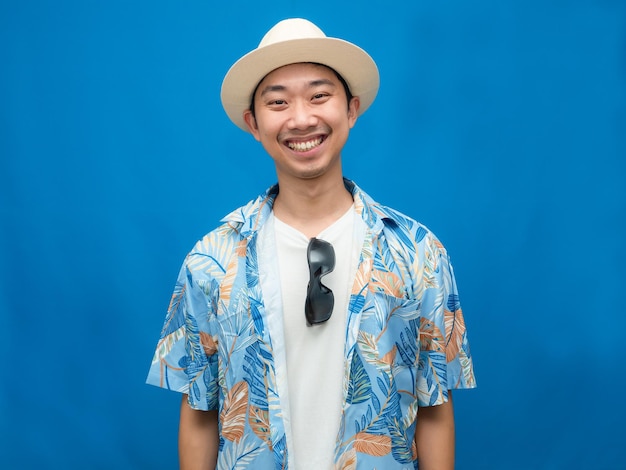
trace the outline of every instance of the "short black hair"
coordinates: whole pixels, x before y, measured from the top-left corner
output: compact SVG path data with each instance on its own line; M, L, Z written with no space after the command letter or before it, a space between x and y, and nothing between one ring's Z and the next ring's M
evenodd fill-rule
M333 68L327 65L319 63L313 62L305 62L313 65L321 66L325 67L331 70L336 76L342 85L344 89L347 99L348 108L353 97L353 96L347 83L343 77ZM260 84L265 77L265 75L258 83L253 92L250 99L250 104L249 109L253 117L255 117L255 108L254 101L256 93Z

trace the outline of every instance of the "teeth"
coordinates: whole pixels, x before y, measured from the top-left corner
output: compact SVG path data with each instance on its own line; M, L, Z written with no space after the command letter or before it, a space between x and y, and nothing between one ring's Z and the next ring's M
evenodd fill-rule
M320 137L311 141L303 142L288 142L288 147L293 150L302 152L307 151L311 149L320 145L323 139Z

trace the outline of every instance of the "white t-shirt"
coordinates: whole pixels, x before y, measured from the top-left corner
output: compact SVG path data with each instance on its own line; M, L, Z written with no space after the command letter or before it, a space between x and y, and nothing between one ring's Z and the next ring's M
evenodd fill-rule
M341 415L346 319L348 304L361 246L354 236L355 212L353 206L343 216L316 236L333 244L336 260L334 270L322 278L322 283L333 291L335 301L332 315L328 321L319 325L307 326L304 310L309 274L307 259L308 238L302 233L274 217L274 229L283 311L283 325L291 434L290 461L294 463L297 470L310 469L321 470L333 468L334 451Z

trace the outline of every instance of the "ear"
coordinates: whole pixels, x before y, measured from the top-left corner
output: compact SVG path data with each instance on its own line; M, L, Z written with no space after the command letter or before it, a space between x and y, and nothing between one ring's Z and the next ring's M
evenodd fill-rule
M360 100L358 96L354 96L351 100L348 107L348 113L349 125L351 129L356 122L358 116L358 112L360 105Z
M260 141L260 137L258 128L256 120L251 111L249 109L243 112L243 118L250 132L254 137L258 141Z

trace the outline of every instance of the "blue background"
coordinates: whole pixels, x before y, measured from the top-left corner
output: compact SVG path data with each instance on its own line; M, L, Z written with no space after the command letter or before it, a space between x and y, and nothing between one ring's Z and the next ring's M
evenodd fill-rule
M452 254L472 345L479 389L456 393L458 469L612 469L625 467L626 382L624 328L626 179L626 3L622 0L512 0L371 2L250 1L4 1L0 6L0 319L0 459L3 468L175 469L178 395L143 385L179 266L193 243L236 206L243 204L275 181L273 165L256 141L229 122L219 102L219 88L226 69L280 19L304 15L328 33L358 43L376 59L382 76L379 98L357 124L344 151L345 172L376 199L420 219L439 236Z

